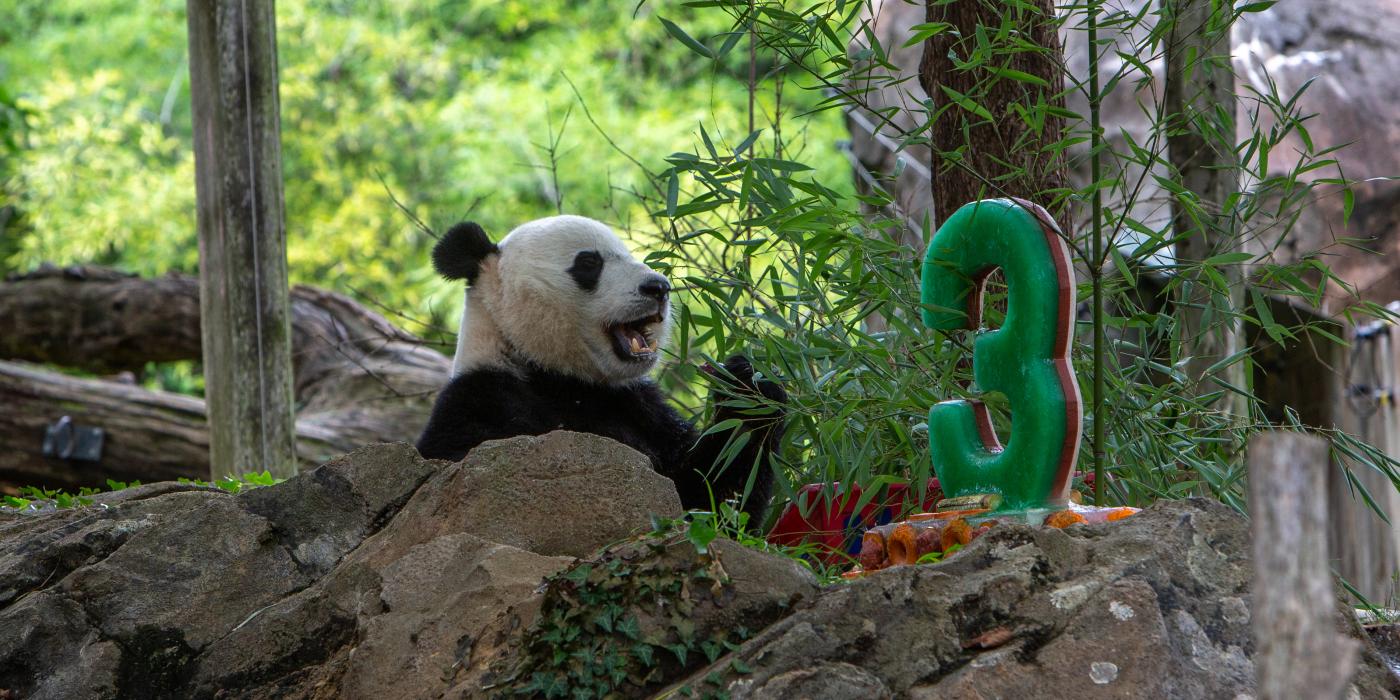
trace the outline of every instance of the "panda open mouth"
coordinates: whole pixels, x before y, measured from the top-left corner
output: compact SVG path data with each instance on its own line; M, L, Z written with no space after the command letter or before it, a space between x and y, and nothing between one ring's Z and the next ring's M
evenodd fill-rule
M630 321L609 325L606 330L612 341L614 353L622 359L629 361L643 361L653 358L659 350L660 341L656 334L663 320L661 313L656 313L651 315Z

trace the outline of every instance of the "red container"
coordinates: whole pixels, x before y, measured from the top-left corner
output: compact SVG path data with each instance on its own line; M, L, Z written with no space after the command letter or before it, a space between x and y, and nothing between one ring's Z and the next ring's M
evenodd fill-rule
M822 552L816 555L826 564L855 559L859 555L862 535L868 528L890 522L903 515L906 507L906 494L913 510L932 511L942 496L938 480L932 477L928 482L923 503L915 504L907 483L897 483L886 486L884 499L873 498L857 511L863 492L858 484L845 489L841 484L808 484L799 490L796 500L785 505L767 538L770 543L787 546L816 544ZM801 515L806 509L807 517Z

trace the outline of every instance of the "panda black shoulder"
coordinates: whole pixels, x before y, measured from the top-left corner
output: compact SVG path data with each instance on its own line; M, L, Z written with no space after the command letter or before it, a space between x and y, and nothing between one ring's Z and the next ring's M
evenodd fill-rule
M450 403L457 412L480 412L487 415L509 414L514 407L524 403L528 404L536 394L528 381L512 371L496 368L475 368L467 371L452 379L439 394L439 404Z
M452 280L463 279L469 284L474 283L480 271L482 262L488 257L499 253L499 247L490 240L483 228L474 222L463 222L453 226L441 238L433 249L432 257L435 270L446 279Z
M427 425L417 444L420 454L429 459L459 460L482 441L541 432L535 424L537 400L529 384L513 373L505 370L483 368L468 371L451 380L439 393Z

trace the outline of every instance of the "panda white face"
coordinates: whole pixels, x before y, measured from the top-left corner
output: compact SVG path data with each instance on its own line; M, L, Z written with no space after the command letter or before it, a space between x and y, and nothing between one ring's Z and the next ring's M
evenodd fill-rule
M468 346L498 346L507 354L518 355L543 368L601 383L624 383L646 375L655 367L671 327L670 286L666 278L636 259L609 227L592 219L575 216L558 216L532 221L515 229L498 244L499 254L486 258L470 291L461 334L481 336L466 339ZM459 343L458 372L464 370L463 343ZM504 343L475 342L496 334ZM491 358L477 357L466 366L482 364ZM482 310L490 319L478 318Z

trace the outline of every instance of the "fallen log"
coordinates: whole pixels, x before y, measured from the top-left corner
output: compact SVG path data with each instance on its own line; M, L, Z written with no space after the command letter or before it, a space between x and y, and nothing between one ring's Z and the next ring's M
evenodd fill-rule
M128 383L74 377L17 362L0 363L0 481L68 488L103 485L106 479L147 481L180 477L209 478L208 437L204 402L199 398L148 390ZM448 380L450 359L345 295L301 285L292 289L294 382L299 409L297 416L298 454L304 464L318 464L328 457L371 442L415 440L424 425L438 389ZM150 280L99 267L45 268L0 282L0 359L51 364L96 373L139 371L149 363L200 359L198 279L178 273ZM101 458L94 462L43 456L42 445L45 428L67 414L76 425L101 428L105 435Z
M74 377L17 362L0 361L0 400L6 407L0 414L0 478L18 484L68 488L103 485L106 479L151 481L209 477L208 431L204 401L195 397L146 389L122 382ZM42 449L44 430L64 414L79 426L100 427L104 432L101 458L95 462L43 456ZM298 420L298 455L303 465L314 466L331 457L358 447L358 443L310 421Z

